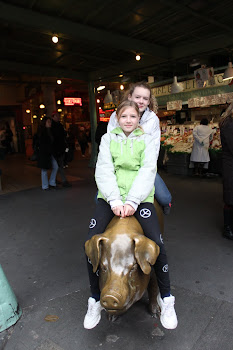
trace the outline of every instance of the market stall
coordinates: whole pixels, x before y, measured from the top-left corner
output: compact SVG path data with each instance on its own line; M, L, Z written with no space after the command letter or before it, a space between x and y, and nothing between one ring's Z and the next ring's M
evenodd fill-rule
M193 141L193 130L197 123L191 123L179 125L167 125L166 122L161 124L161 145L160 158L158 164L159 168L161 165L165 166L168 172L173 174L188 175L192 175L192 169L189 168L190 156L192 151ZM215 133L211 142L209 150L210 158L209 168L208 172L215 174L221 174L221 151L220 132L217 123L210 123L210 127L214 129Z

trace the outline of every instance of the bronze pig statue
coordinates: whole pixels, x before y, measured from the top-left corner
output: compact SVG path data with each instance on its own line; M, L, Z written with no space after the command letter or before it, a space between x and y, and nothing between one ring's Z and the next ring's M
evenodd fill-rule
M142 297L147 288L149 297L149 309L152 314L156 314L157 300L156 302L157 290L157 284L154 270L150 267L154 265L159 254L160 249L155 242L144 236L141 226L134 216L123 218L115 216L109 224L104 233L93 236L85 245L85 251L93 266L93 273L99 269L99 282L101 294L100 299L101 304L110 315L118 315L123 313ZM159 219L161 231L163 231L163 215L160 207L155 205Z

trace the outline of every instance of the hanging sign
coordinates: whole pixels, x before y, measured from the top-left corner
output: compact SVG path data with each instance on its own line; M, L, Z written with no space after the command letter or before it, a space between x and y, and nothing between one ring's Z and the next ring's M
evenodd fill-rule
M67 97L65 98L64 99L64 105L67 106L77 105L82 106L82 100L81 98L77 98Z
M222 94L205 96L201 97L197 97L189 99L188 100L188 106L189 108L202 107L206 107L212 105L216 105L220 104L231 103L233 100L233 93L224 93Z
M174 100L176 101L171 101L167 102L167 110L181 110L182 108L182 100Z

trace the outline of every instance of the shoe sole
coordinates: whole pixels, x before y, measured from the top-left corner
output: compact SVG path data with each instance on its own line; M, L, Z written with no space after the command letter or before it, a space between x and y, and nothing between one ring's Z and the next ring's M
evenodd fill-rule
M92 329L96 327L100 321L101 319L101 314L96 321L95 323L90 326L85 326L85 320L84 323L84 328L87 329Z

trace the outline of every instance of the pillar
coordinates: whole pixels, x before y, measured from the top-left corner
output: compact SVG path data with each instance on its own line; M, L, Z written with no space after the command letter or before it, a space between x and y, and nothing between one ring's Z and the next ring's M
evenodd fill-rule
M97 157L97 145L95 141L95 135L97 124L96 105L94 88L94 84L92 80L88 83L89 103L90 118L91 126L91 146L92 144L91 158L88 166L94 168L96 163Z
M56 106L55 95L54 87L46 85L42 85L43 97L43 102L46 108L46 116L51 117L53 112L56 110Z

